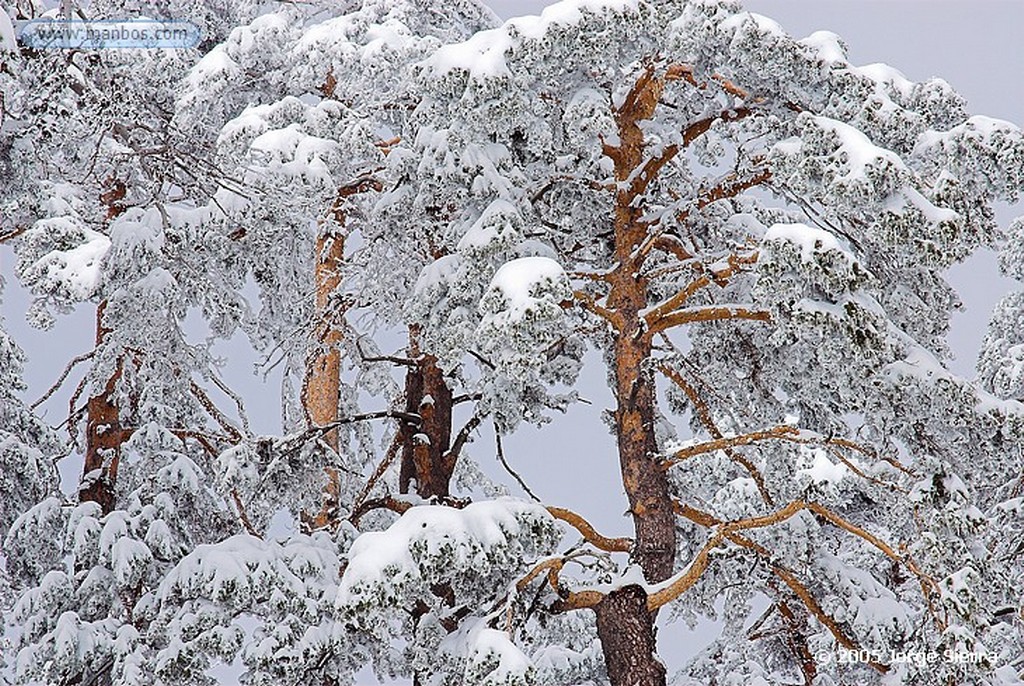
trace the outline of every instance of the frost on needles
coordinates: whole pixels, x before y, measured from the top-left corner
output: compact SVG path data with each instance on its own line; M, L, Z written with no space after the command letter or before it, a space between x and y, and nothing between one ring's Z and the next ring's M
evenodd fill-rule
M996 225L994 202L1015 202L1024 183L1024 138L1015 124L973 115L946 81L911 82L892 66L849 64L842 39L825 31L795 40L776 23L727 0L567 0L503 24L476 0L367 0L343 3L171 2L166 15L200 23L207 40L189 51L30 52L0 42L0 240L16 250L18 280L35 296L29 319L44 328L76 307L95 312L95 326L53 374L71 410L57 432L23 396L22 351L0 330L0 535L4 684L354 684L370 677L433 684L1018 684L1022 650L1023 296L1011 292L995 310L974 381L950 373L945 338L959 299L944 274L981 247L1000 248L1003 272L1020 280L1024 229ZM566 422L582 374L607 378L611 401L603 418L623 477L591 495L592 512L626 494L629 536L609 537L520 477L501 439L522 426ZM225 342L255 350L260 373L278 375L281 430L251 422L245 409L268 400L228 385L218 351ZM685 664L666 668L673 641L699 641L687 628L706 621L715 628ZM537 442L529 460L569 462L571 447ZM82 463L79 483L61 492L53 463ZM124 9L104 1L80 8L96 18L120 16ZM946 653L973 659L899 660L894 655Z

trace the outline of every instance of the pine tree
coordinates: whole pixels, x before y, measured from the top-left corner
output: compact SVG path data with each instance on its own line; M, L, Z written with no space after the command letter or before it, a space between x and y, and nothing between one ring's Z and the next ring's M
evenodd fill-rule
M1020 406L997 401L942 368L949 313L957 301L942 272L976 248L998 240L990 202L1015 198L1021 183L1015 162L1024 148L1018 127L965 113L962 100L941 80L914 85L891 68L850 66L838 38L822 32L797 42L768 20L728 3L562 3L535 19L522 19L439 50L427 61L424 102L403 140L414 141L395 176L410 180L382 218L410 215L406 207L458 207L456 215L420 220L453 252L424 271L435 276L423 291L424 333L453 365L492 345L505 352L507 376L527 382L545 374L556 341L586 338L604 354L617 405L610 416L636 534L628 558L641 569L602 591L580 590L548 576L554 611L593 610L612 684L665 684L665 671L655 652L654 616L671 601L684 616L711 613L720 598L726 599L725 633L687 670L696 679L836 678L835 668L814 659L821 647L834 646L882 657L898 647L964 650L980 646L1007 657L1020 634L993 619L990 608L1012 604L1006 562L981 544L1001 491L1020 474ZM876 657L852 668L860 679L897 670L906 680L991 679L992 660L971 677L957 664L924 671ZM757 623L756 659L742 644L751 601L761 594L771 606ZM689 417L693 438L680 438L668 412Z
M945 335L958 299L943 273L981 246L1003 248L1003 270L1019 277L1020 226L1002 236L992 204L1019 196L1024 140L1016 125L967 114L963 100L942 80L913 84L891 67L850 65L839 37L821 31L800 41L729 0L564 0L539 15L502 24L476 0L365 0L359 3L169 3L157 11L203 25L204 44L182 53L0 53L0 171L17 181L0 186L0 240L16 246L19 278L38 298L31 315L40 326L77 304L96 306L95 349L70 363L57 384L86 362L68 422L72 447L64 446L20 398L20 352L0 331L0 518L7 564L0 597L18 644L4 647L4 665L19 683L213 684L218 665L245 683L353 684L362 670L419 684L910 683L1008 683L1020 644L1022 432L1017 294L996 311L974 384L947 371ZM525 422L543 426L572 404L587 349L599 351L615 404L605 415L621 469L633 536L605 537L580 514L538 499L505 461L501 439ZM212 345L243 333L267 374L278 367L283 432L248 424L245 398L223 383ZM718 621L722 633L678 674L666 674L664 624L707 618ZM473 439L493 427L498 458L534 502L515 499L484 475ZM76 450L84 460L82 484L70 499L57 492L47 461ZM982 661L905 662L892 654L946 650ZM88 10L104 16L122 9L104 1Z

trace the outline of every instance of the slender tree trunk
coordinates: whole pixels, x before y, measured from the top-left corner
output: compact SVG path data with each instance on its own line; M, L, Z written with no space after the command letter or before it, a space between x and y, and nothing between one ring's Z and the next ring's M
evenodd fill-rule
M336 226L325 223L317 239L314 272L315 299L314 314L315 326L311 335L311 350L307 358L302 393L302 402L309 425L321 426L336 421L339 417L341 378L341 344L343 336L341 325L342 312L331 299L341 284L341 268L344 255L344 239L340 228L344 223L344 214L340 209L335 212ZM300 512L300 520L303 530L308 532L336 526L341 492L340 474L336 468L327 465L324 470L328 480L323 489L320 510L316 513ZM336 455L340 450L338 430L332 430L324 435L322 440Z
M123 432L120 422L119 410L114 395L116 386L122 374L120 362L100 393L90 398L86 407L86 450L83 471L83 485L79 493L80 502L97 502L105 515L113 510L115 503L115 489ZM104 300L98 305L96 315L96 347L100 347L109 332L102 322L106 304Z
M403 427L403 442L400 475L400 493L409 493L415 481L415 493L424 498L443 498L450 495L450 481L454 467L454 461L449 459L452 430L452 394L434 356L420 354L417 340L418 331L416 326L410 328L410 342L409 355L416 363L407 371L405 391L407 412L420 415L422 421L419 427L408 425Z
M651 338L641 314L648 304L647 282L636 268L635 255L648 236L649 226L644 222L642 203L638 203L634 183L645 156L644 135L641 123L652 115L663 86L650 72L641 77L615 114L619 132L619 145L604 150L614 163L617 186L613 219L614 251L618 267L612 272L607 303L618 319L613 350L613 370L616 404L615 425L621 473L635 528L632 560L641 566L648 583L658 583L671 576L676 552L675 522L668 480L657 461L655 386L648 364L652 354ZM612 686L665 686L666 672L656 653L654 613L647 611L645 592L636 585L611 592L596 608L598 631Z
M115 488L120 456L120 448L125 436L120 420L120 413L115 397L115 391L122 374L122 362L118 360L115 370L100 393L91 397L86 405L86 451L83 469L82 487L79 492L80 502L97 502L105 515L115 507ZM106 208L105 219L111 222L126 210L124 200L127 194L127 187L118 179L111 177L105 181L105 191L100 194L100 201ZM106 299L97 305L95 348L101 347L110 331L102 322L107 304Z
M340 396L341 360L340 344L343 338L339 319L341 314L332 307L331 297L340 285L340 269L344 255L344 238L338 231L324 230L318 238L316 248L315 281L316 297L314 314L316 325L313 334L313 349L308 358L302 400L310 422L315 425L325 425L337 420ZM322 438L336 453L339 448L338 431L331 431Z

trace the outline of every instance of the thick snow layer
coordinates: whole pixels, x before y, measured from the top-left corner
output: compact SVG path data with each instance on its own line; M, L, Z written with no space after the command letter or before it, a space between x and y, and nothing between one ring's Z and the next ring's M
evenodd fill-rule
M500 291L507 301L508 305L506 309L512 319L520 318L535 305L538 299L535 294L538 286L556 283L564 277L564 272L560 264L552 259L544 257L526 257L509 261L499 268L492 279L489 289Z
M928 130L922 133L917 143L915 154L929 148L948 146L952 153L958 153L963 147L963 140L971 140L983 146L991 145L994 139L1001 137L1020 137L1021 129L1016 124L1000 119L979 115L969 117L964 123L944 132Z
M772 19L763 15L751 12L741 12L731 16L720 24L721 28L727 30L734 30L741 27L746 24L752 24L759 32L764 34L782 37L787 35L779 23Z
M476 502L461 510L442 506L423 506L410 509L385 531L363 533L350 547L348 563L342 578L337 598L337 606L356 605L365 585L399 582L420 573L421 559L439 555L443 549L450 549L449 567L478 566L482 568L487 566L489 550L507 545L510 538L519 535L524 520L550 521L551 517L543 507L509 498Z
M8 51L17 52L17 45L15 31L7 12L0 8L0 52Z
M457 247L460 252L486 248L500 238L513 217L519 214L518 209L511 203L505 200L499 199L492 202L466 232L460 240Z
M458 272L462 262L462 258L459 254L444 255L424 267L419 276L415 285L415 294L420 295L435 287L442 287L450 282Z
M272 589L286 589L298 596L303 595L306 584L337 567L331 544L316 537L295 536L283 544L273 541L265 541L242 533L212 545L201 545L180 561L162 582L157 595L163 602L200 597L207 597L243 608L261 598L268 597Z
M531 661L512 641L509 635L503 631L488 628L485 621L478 621L460 631L445 638L440 647L441 651L457 657L464 656L468 658L466 670L467 684L471 678L478 680L486 674L483 684L496 684L517 683L533 668Z
M827 456L824 450L818 449L808 449L813 455L810 467L796 471L798 477L806 477L816 484L827 484L835 487L850 471L844 464L832 462Z
M903 188L886 202L885 208L898 212L904 210L907 206L911 206L919 210L928 221L935 224L958 221L961 217L956 211L936 206L927 198L914 188L908 185Z
M817 31L798 41L798 43L806 47L820 60L827 64L846 63L846 49L842 40L837 34L829 31Z
M845 154L848 171L844 178L848 180L864 178L868 167L874 165L879 159L887 162L897 169L906 171L906 167L899 155L887 149L878 146L871 142L866 135L856 128L843 122L823 116L814 116L813 120L821 128L832 133L838 139L840 146L840 151Z
M74 300L85 300L95 293L101 281L101 264L111 245L111 241L104 235L89 229L67 226L61 226L60 231L77 230L83 234L85 241L72 249L51 251L38 260L32 269L41 276L41 287L47 291L61 291ZM39 221L35 228L44 231L57 228L55 224L62 224L71 221L62 218Z
M899 70L885 63L873 63L866 65L851 68L852 72L865 76L880 85L888 86L906 98L911 98L915 84L910 80Z
M553 25L570 26L578 24L586 13L599 14L610 11L620 13L637 8L637 0L563 0L545 8L539 16L525 16L511 19L499 28L478 32L464 42L447 45L438 50L421 64L427 71L437 76L443 76L453 71L464 71L479 79L509 74L506 58L523 39L539 39L548 33Z
M842 254L851 262L855 261L854 257L840 242L835 235L825 230L800 223L792 224L776 224L770 227L765 234L764 241L787 241L799 249L803 261L808 262L812 261L816 253L823 253L834 250Z

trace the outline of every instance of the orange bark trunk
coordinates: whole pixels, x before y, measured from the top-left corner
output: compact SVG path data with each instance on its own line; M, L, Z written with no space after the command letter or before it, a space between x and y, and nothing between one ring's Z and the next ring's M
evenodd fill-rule
M331 297L341 283L340 268L344 254L344 238L337 232L324 232L318 237L316 249L315 282L316 293L315 312L316 326L313 333L313 349L308 358L302 401L311 424L321 426L337 421L340 395L341 353L339 346L342 340L342 333L339 320L340 314L331 307ZM339 448L337 431L331 431L322 438L336 453Z
M676 552L675 519L667 476L659 466L655 428L656 406L654 381L646 364L652 355L651 335L641 314L648 304L647 284L636 268L634 256L648 236L649 227L643 220L643 204L635 201L638 187L632 180L645 159L644 134L640 123L651 117L664 84L649 69L638 81L616 114L620 144L604 150L614 163L617 186L613 219L614 251L618 266L611 275L608 308L617 314L619 324L615 333L613 370L616 405L614 417L621 473L636 533L631 558L642 567L646 581L657 584L671 576ZM666 671L656 654L654 614L646 609L646 595L639 586L627 586L608 595L596 608L597 626L612 686L665 686Z

